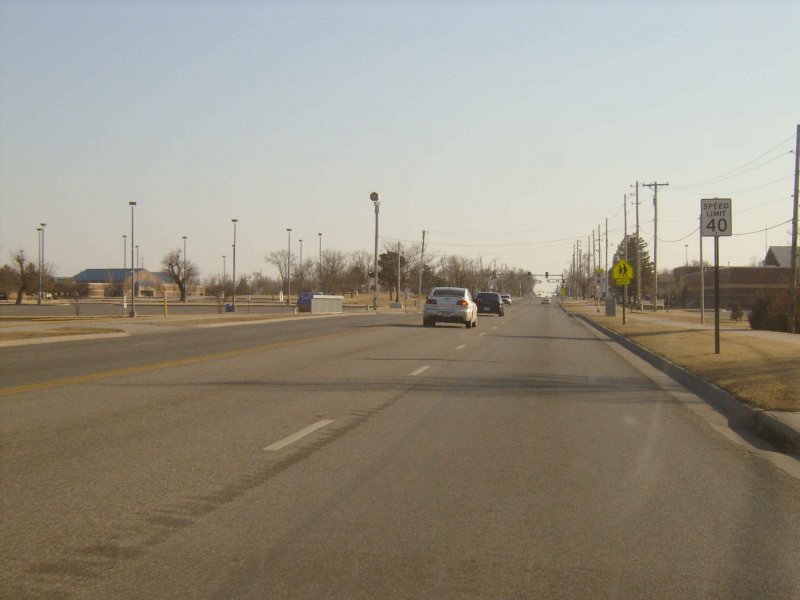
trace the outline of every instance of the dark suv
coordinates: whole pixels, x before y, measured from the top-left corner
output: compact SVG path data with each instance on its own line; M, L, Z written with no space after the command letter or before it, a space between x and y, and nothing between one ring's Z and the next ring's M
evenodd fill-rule
M501 317L504 316L504 307L502 299L499 293L493 292L479 292L475 298L479 313L491 313L496 314Z

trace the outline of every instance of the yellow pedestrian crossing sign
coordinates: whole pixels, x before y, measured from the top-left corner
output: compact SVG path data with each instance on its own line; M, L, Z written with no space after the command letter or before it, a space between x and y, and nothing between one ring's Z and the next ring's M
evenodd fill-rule
M626 260L622 259L616 263L613 269L613 276L617 285L629 285L634 275L634 270Z

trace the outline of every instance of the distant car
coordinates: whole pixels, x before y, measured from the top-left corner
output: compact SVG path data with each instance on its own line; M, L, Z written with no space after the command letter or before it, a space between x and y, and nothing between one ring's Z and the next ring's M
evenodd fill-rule
M0 292L0 300L7 300L8 298L7 294L3 292Z
M423 325L427 327L435 326L436 322L462 323L468 328L477 327L478 308L468 289L457 287L435 287L428 296L425 303L423 313Z
M510 294L501 294L502 301L506 304L510 305L512 304L512 300Z
M541 300L541 304L546 305L550 305L551 303L551 301L549 297L543 297Z
M493 292L479 292L475 297L475 302L478 308L478 314L484 313L495 314L503 318L504 314L504 303L499 293Z

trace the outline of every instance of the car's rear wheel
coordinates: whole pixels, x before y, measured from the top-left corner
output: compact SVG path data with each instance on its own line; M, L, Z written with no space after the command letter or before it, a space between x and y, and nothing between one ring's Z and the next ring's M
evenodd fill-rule
M468 329L472 327L472 323L473 324L471 320L467 320L465 323L465 327Z
M423 322L423 326L426 327L431 327L435 326L435 321L432 319L424 319Z

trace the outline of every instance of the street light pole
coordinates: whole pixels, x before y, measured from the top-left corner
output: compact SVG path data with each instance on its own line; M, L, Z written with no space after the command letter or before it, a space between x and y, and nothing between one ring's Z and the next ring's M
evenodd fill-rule
M303 240L299 238L299 273L302 277L303 271ZM302 279L298 285L302 286ZM300 293L301 289L298 289L298 293Z
M123 242L123 268L121 280L121 286L122 290L121 293L124 301L125 295L125 281L126 277L125 274L127 267L127 234L122 234ZM123 315L125 310L123 309Z
M42 251L42 243L43 231L41 227L37 228L38 258L37 270L39 271L39 277L37 299L37 304L41 306L42 275L41 277Z
M290 304L291 282L291 234L292 228L287 228L286 230L288 234L288 243L287 264L287 268L286 272L287 276L287 295L286 302L288 306Z
M322 232L318 233L319 241L319 250L318 271L318 291L322 292L322 236Z
M233 285L232 292L232 312L236 312L236 295L235 291L236 283L236 233L238 219L231 219L234 226L233 250L233 254L232 285Z
M376 191L370 194L370 198L374 205L375 213L375 230L374 253L374 283L373 306L374 311L377 312L378 292L378 244L379 222L379 210L380 202L379 195Z
M129 206L131 207L131 258L132 262L131 277L131 290L132 294L131 299L131 310L129 315L132 319L136 317L135 302L135 287L134 279L135 275L134 256L134 209L137 204L136 202L129 202Z
M184 288L183 293L183 300L185 304L188 300L188 294L186 272L187 274L186 265L186 244L187 236L183 236L183 245L184 245L182 274L183 288Z
M685 266L688 267L688 244L685 244Z
M226 255L222 255L223 261L222 285L222 296L223 304L226 296Z

